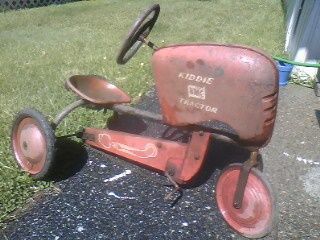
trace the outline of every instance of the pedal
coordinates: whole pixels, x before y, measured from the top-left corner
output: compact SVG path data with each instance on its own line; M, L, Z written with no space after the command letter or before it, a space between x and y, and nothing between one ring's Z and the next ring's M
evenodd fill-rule
M174 193L175 194L177 192L182 193L182 189L178 184L172 177L168 172L165 172L165 175L170 182L174 187L174 189L169 193L165 195L164 200L166 201L170 200Z

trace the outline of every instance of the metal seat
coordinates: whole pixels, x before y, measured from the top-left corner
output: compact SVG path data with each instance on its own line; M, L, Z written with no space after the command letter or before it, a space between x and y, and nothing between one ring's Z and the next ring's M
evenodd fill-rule
M88 101L94 104L104 105L113 104L127 103L131 102L131 98L122 90L112 84L108 83L106 79L100 76L92 75L75 75L71 77L66 81L66 87L71 90L83 99Z

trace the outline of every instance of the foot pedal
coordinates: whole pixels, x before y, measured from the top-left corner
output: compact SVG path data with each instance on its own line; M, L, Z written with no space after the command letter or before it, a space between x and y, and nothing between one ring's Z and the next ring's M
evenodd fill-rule
M165 172L165 175L170 182L174 187L174 189L169 193L165 195L164 200L166 201L171 200L171 198L176 192L180 192L178 193L182 194L182 189L172 177L173 176L170 176L168 172Z

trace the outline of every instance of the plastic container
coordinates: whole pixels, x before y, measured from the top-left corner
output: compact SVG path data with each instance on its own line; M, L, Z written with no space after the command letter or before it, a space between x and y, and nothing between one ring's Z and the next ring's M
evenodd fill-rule
M288 83L291 72L293 68L293 65L291 64L280 61L277 61L277 66L279 73L279 85L282 86L286 86Z

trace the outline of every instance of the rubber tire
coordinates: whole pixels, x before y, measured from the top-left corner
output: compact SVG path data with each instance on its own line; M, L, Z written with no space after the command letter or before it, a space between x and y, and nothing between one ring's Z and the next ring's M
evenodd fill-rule
M44 180L49 177L53 167L55 156L56 151L55 150L55 144L56 140L54 132L50 124L47 120L43 114L36 110L31 108L26 108L16 114L15 118L13 122L11 133L11 147L12 153L20 169L24 170L17 159L15 153L13 143L13 137L15 133L15 130L19 125L23 119L28 118L33 118L39 125L41 130L45 137L46 141L46 148L47 152L45 162L43 167L40 172L35 174L29 173L32 178L38 180Z
M239 232L231 226L229 224L224 218L224 217L219 208L218 203L216 196L217 196L215 192L215 201L220 214L229 227L242 236L251 239L251 238L256 239L262 238L268 236L273 235L275 230L277 231L278 221L278 215L276 203L276 199L274 194L270 183L265 178L263 173L257 168L253 168L249 171L251 171L257 176L261 178L265 183L269 191L272 198L273 214L271 222L271 225L268 231L268 232L265 233L261 235L251 236L244 235ZM227 171L229 168L236 167L240 167L243 165L240 163L234 163L225 167L221 172L216 182L215 191L216 192L217 185L219 181L220 176L222 176L226 170ZM276 231L276 234L277 236L277 232Z

